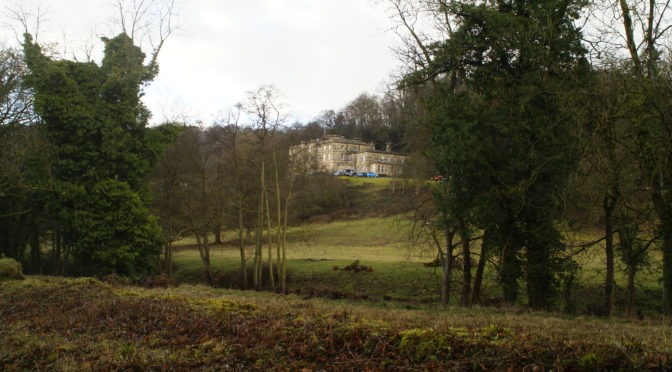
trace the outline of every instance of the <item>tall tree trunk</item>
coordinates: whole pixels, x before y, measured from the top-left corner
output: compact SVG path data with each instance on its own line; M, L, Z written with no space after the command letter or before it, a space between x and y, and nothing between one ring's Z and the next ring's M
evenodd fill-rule
M662 309L665 315L672 315L672 202L670 193L672 179L669 168L672 163L672 155L669 151L670 135L668 107L658 107L658 111L661 128L658 133L647 139L661 149L664 155L659 155L655 150L645 158L647 168L653 164L654 168L651 173L651 198L659 220L659 229L662 241L663 265L663 275L662 280L663 288ZM658 5L656 1L651 0L637 4L643 6L643 11L646 15L646 25L641 12L637 10L636 6L630 6L626 0L619 0L622 21L625 30L626 42L634 68L635 77L645 85L645 97L654 107L658 105L659 94L654 87L658 79L657 73L659 58L659 52L656 43L667 29L664 23L660 24L660 18L656 23L655 18L661 16L657 10L665 11L669 5ZM642 62L638 48L641 44L644 48L643 53L645 58ZM639 32L643 32L643 40L636 42L635 37ZM641 22L639 29L633 23L633 13L636 20Z
M642 67L636 43L634 36L634 28L630 11L630 7L626 0L619 0L624 29L626 38L626 42L635 70L637 76L641 78L642 72Z
M214 280L211 265L207 229L205 233L201 233L197 231L194 232L197 241L197 245L199 250L199 254L203 263L204 263L206 274L206 279L209 285L214 285Z
M284 219L282 227L282 237L281 235L282 243L281 248L280 271L280 290L282 294L287 294L287 267L286 256L287 238L288 218L289 204L292 192L292 186L290 183L290 190L285 201L284 210Z
M62 245L63 249L60 262L59 269L58 269L61 276L64 276L66 273L71 253L73 249L73 246L62 241L64 240L61 235L60 240L60 244Z
M284 294L284 281L281 267L282 265L282 243L283 239L282 234L283 227L282 218L282 211L281 198L280 181L275 144L273 148L274 177L275 183L276 211L276 250L278 270L280 285L280 292ZM269 219L270 217L270 210L269 212Z
M663 312L667 315L672 314L672 206L668 198L672 197L669 193L669 188L667 184L667 179L661 175L659 175L652 185L652 197L655 209L659 219L659 229L662 240L663 266L663 276L662 280L663 284Z
M56 228L51 230L51 242L52 246L51 255L51 259L54 266L49 268L50 273L54 275L59 275L58 269L60 265L59 264L61 258L61 254L62 248L59 242L58 235L58 229Z
M672 315L672 235L669 231L665 231L663 239L663 288L663 312L667 315Z
M441 249L441 245L435 234L433 232L432 236L437 247L442 264L442 271L443 275L442 280L442 293L441 291L442 305L445 307L449 305L450 300L450 296L452 273L454 262L453 257L454 247L453 238L454 240L455 231L446 225L444 228L444 236L446 243L446 247L445 258Z
M242 288L246 291L248 288L248 281L247 268L245 248L244 225L243 206L243 199L239 195L238 202L238 242L240 254L241 262Z
M260 182L260 188L258 212L255 239L254 278L255 291L261 290L262 280L262 240L264 221L264 215L265 205L264 201L265 197L265 166L263 157L261 161Z
M474 305L480 304L481 300L481 290L485 266L488 258L488 255L491 249L492 241L489 236L491 234L485 230L483 239L481 245L481 250L473 285L471 299L471 303Z
M282 294L287 294L287 285L286 281L287 275L287 259L286 255L287 243L287 234L289 215L289 207L293 192L294 179L293 176L290 180L289 187L287 195L285 199L284 209L284 213L281 238L282 238L281 252L280 271L280 289Z
M518 280L521 275L521 264L518 255L518 246L514 243L510 241L506 241L503 245L500 255L501 262L499 275L499 280L502 286L503 292L503 298L504 302L510 305L514 304L517 300L519 292L519 287Z
M164 262L165 270L170 279L172 276L172 244L174 237L172 213L172 193L175 189L171 187L168 191L164 191L163 195L163 199L166 200L166 215L164 225L164 235L166 242L164 249ZM174 184L174 182L170 184Z
M41 263L40 240L39 232L39 228L37 224L33 224L31 231L30 250L30 274L35 275L40 274L42 270Z
M273 264L273 241L271 232L272 228L271 224L270 203L268 195L266 195L265 202L266 206L267 238L267 243L268 265L268 269L269 281L272 291L275 292L276 287L275 282L275 278Z
M614 247L613 238L614 232L613 228L614 212L616 201L616 197L609 194L604 196L603 203L603 207L605 215L605 240L606 244L605 248L606 258L606 270L605 287L604 308L605 316L610 316L613 314L613 310L615 297L614 285L615 281L614 277L615 273L614 265Z
M635 279L637 270L635 266L630 266L627 270L627 282L626 305L626 310L629 317L633 317L636 313L635 304Z
M527 282L528 302L530 307L535 310L543 310L547 309L550 296L552 278L550 264L550 248L548 243L541 241L529 243L526 248L527 268Z
M172 278L172 253L173 249L172 244L172 240L168 240L165 245L164 248L164 256L166 275L167 273L168 277Z
M209 224L206 223L194 231L196 237L200 255L205 266L208 284L212 286L214 284L214 280L211 265L210 257L208 236L210 228ZM208 217L208 212L209 206L206 189L206 176L207 172L205 167L203 164L200 169L201 183L201 216L205 222Z
M458 225L460 232L462 250L463 268L463 282L460 302L462 306L467 307L471 305L470 301L471 289L471 270L470 233L463 218L459 218Z
M68 252L69 250L66 246L63 241L62 236L60 228L56 227L52 232L52 242L54 249L52 250L54 267L54 274L57 275L64 276L69 253Z
M222 237L221 239L222 231L222 226L220 222L216 222L213 229L214 237L214 244L222 244Z

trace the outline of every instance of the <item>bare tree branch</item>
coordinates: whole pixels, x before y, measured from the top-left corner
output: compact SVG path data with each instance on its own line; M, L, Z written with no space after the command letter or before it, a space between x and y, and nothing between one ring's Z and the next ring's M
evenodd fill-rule
M126 33L136 44L142 47L145 42L148 42L151 49L149 67L152 69L156 69L158 65L158 56L166 41L178 28L176 21L178 0L114 0L114 6L116 9L119 26L122 32Z
M5 13L10 21L15 24L10 24L9 28L13 30L16 40L19 44L23 43L25 34L31 34L34 41L37 41L40 33L41 24L47 13L43 8L40 2L38 1L33 11L25 8L25 3L19 1L15 3L7 5L4 8ZM15 28L17 23L23 30L19 31Z

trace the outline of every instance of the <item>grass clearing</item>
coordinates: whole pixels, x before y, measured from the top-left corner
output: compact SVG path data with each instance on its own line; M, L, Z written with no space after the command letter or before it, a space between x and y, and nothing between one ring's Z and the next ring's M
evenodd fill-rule
M352 184L356 186L372 186L377 189L389 187L390 183L399 179L388 177L375 177L371 178L365 177L357 177L339 176L339 178L348 180Z
M361 219L360 220L338 221L333 223L305 225L290 229L288 236L288 290L307 296L326 296L334 298L365 298L375 300L396 300L412 302L429 302L438 299L440 284L440 269L423 267L423 262L428 262L435 258L435 253L426 247L411 249L406 241L404 225L409 222L395 217ZM180 282L199 282L204 280L202 263L198 252L192 248L178 248L174 255L176 279ZM214 246L211 255L213 266L216 270L225 272L239 269L240 261L238 249L232 245ZM357 273L333 269L350 264L357 259L361 264L373 267L373 273L363 272ZM253 257L253 246L246 249L247 257ZM221 283L225 288L231 284Z
M322 296L337 299L345 298L370 300L374 302L387 301L404 303L409 306L440 301L441 272L439 267L426 267L422 264L432 261L436 255L433 245L410 246L407 233L410 222L402 214L391 217L377 217L339 221L323 224L307 224L290 228L288 235L288 290L304 297ZM578 313L597 314L601 311L604 276L604 252L596 247L574 257L581 265L574 294ZM658 252L653 252L650 267L642 270L637 279L637 300L641 314L656 317L660 310L660 260ZM205 279L203 268L197 250L189 247L190 241L181 241L175 254L175 274L179 283L203 283ZM224 278L231 278L239 268L239 251L234 244L212 246L212 260L214 269L226 274ZM485 278L482 291L485 303L497 304L501 295L501 290L496 280L496 269L490 262L486 267ZM617 292L617 308L623 312L626 280L624 270L617 270L616 276ZM372 273L362 272L358 273L333 270L350 264L355 260L374 269ZM453 301L458 298L461 273L458 269L454 274ZM599 232L585 232L576 239L583 241L593 241ZM235 288L237 284L231 281L224 281L218 284L226 288ZM521 284L521 306L525 300L525 287ZM246 252L249 259L253 256L253 246L248 246ZM558 308L562 308L560 294L557 295ZM473 248L476 255L479 248L477 244Z

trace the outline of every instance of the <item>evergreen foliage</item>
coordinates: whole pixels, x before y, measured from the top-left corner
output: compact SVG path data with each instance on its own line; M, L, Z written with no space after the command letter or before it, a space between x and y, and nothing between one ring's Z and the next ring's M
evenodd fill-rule
M67 262L70 254L80 265L65 271L104 274L110 272L125 274L148 271L152 266L152 257L158 256L161 238L157 222L149 213L143 179L161 151L161 141L146 135L149 113L140 100L143 85L149 82L156 74L156 68L143 65L145 55L125 33L111 39L103 38L105 45L104 57L100 66L92 62L76 62L65 60L55 60L44 55L39 47L27 33L24 44L25 60L30 72L25 79L35 93L35 110L43 120L46 139L55 147L56 155L53 164L51 189L46 198L46 211L55 233L54 250L59 260Z
M428 124L432 129L432 144L429 153L437 168L448 180L450 197L441 197L453 219L464 219L489 233L498 243L502 260L500 276L507 301L513 302L517 295L517 282L522 272L518 269L521 261L525 263L529 304L536 309L548 307L556 265L554 258L562 246L560 236L554 224L559 216L558 199L578 161L578 149L575 145L578 122L568 98L588 72L579 32L573 25L583 2L554 0L541 2L455 3L448 9L458 20L459 26L450 39L431 45L435 58L428 68L409 75L403 83L418 84L433 79L435 88L428 102Z

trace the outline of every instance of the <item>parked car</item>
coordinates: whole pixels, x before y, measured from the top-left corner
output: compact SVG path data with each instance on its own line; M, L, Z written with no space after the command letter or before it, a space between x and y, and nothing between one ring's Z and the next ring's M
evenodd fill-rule
M360 172L356 173L357 178L358 177L373 178L378 177L378 174L375 172Z
M336 176L353 176L355 175L355 171L351 169L341 169L334 172L335 177Z

